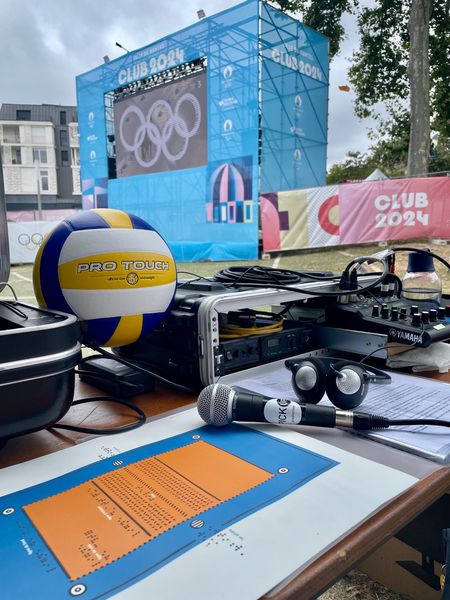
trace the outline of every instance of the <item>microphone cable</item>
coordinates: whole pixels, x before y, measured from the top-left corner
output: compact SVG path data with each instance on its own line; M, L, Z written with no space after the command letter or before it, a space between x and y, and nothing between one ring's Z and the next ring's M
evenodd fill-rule
M351 424L347 425L343 422L339 424L339 415L336 419L336 426L350 427L352 429L356 431L365 431L385 429L397 426L412 426L416 425L450 427L450 421L435 419L424 419L420 418L416 419L390 419L386 417L369 413L364 413L357 411L341 411L351 413Z

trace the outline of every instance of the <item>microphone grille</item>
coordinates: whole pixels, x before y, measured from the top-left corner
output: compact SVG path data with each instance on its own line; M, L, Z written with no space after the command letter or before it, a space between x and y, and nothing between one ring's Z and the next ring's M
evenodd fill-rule
M197 407L200 416L208 425L222 426L226 425L232 421L228 413L228 408L232 390L229 386L222 384L212 384L203 389L198 396Z

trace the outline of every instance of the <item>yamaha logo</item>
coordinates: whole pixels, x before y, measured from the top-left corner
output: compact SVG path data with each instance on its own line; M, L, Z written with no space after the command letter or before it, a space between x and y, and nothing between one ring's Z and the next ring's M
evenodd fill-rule
M415 343L422 340L422 335L411 332L399 330L392 327L389 331L389 337L408 342Z

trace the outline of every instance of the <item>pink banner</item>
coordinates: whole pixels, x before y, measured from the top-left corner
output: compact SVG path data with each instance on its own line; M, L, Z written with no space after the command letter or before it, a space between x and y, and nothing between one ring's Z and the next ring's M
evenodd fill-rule
M384 180L373 182L363 182L355 184L344 184L339 186L340 240L341 244L346 244L426 237L435 237L450 238L450 177L422 178L391 180Z
M79 212L77 209L49 209L41 211L41 221L58 221L62 220ZM39 214L37 210L31 210L27 211L23 210L24 211L7 211L7 220L10 222L22 222L39 221Z

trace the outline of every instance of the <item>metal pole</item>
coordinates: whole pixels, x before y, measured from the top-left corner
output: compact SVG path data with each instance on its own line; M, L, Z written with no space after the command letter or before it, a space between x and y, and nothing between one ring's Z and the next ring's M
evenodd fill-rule
M38 220L42 222L42 203L41 199L40 182L40 160L36 158L35 163L36 172L37 186L37 192L38 214Z

